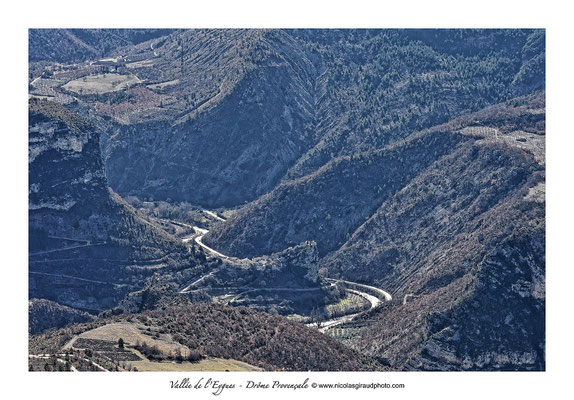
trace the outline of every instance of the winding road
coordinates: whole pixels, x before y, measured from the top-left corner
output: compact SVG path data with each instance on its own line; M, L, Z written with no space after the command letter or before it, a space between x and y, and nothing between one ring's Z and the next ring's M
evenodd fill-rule
M331 285L342 284L346 291L360 296L369 301L371 305L369 311L378 306L384 301L391 301L392 297L390 293L376 287L340 279L326 278ZM228 260L237 259L223 254L206 245L202 241L203 237L208 233L208 230L183 223L178 223L189 228L193 228L194 234L181 239L184 243L193 240L209 253L218 257ZM357 316L366 312L365 310L355 313L327 320L322 322L319 331L324 332L333 327L350 321ZM245 289L245 291L234 296L233 301L240 296L250 292L261 290L292 291L305 291L318 290L322 288L258 288L245 286L237 289ZM198 284L208 277L212 276L214 271L199 278L183 287L178 293L188 293ZM225 221L225 219L212 212L207 210L203 210L204 213L220 221ZM317 323L308 323L307 326L317 326Z
M337 281L355 288L355 289L359 288L368 290L375 293L380 296L386 301L392 301L392 295L387 292L381 289L376 287L358 283L349 281L341 280L342 279L325 278L329 281ZM379 298L375 296L370 296L375 298L380 299Z
M372 310L384 301L391 301L392 297L389 293L379 288L371 286L343 280L339 279L327 278L325 279L333 284L340 283L346 286L351 286L345 288L346 291L360 296L368 300L371 304L370 310ZM367 311L361 311L359 312L323 321L318 329L321 332L326 332L327 330L336 326L350 321L356 317L366 312ZM363 291L357 290L358 287L378 294L380 297L368 293ZM317 326L317 323L310 323L306 326ZM356 289L351 289L350 287L354 287Z
M203 210L203 212L207 214L220 221L225 221L225 219L219 216L213 212L208 210Z
M187 242L194 238L196 243L202 247L210 253L222 258L226 259L230 259L234 258L225 255L213 249L206 245L202 241L203 237L208 233L208 230L193 226L196 233L186 238L182 239L183 242Z
M190 292L192 288L207 278L211 276L212 276L214 271L211 271L209 274L205 275L194 281L190 283L180 290L179 291L178 293L182 294Z

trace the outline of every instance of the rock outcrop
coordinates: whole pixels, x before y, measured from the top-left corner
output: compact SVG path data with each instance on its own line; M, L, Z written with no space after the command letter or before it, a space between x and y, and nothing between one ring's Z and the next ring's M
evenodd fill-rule
M94 126L59 104L42 100L31 100L29 119L29 229L30 297L45 298L79 309L95 311L114 307L126 293L143 285L151 270L142 266L152 266L161 262L168 267L182 260L191 268L197 263L183 244L148 222L108 188L99 146L99 137Z

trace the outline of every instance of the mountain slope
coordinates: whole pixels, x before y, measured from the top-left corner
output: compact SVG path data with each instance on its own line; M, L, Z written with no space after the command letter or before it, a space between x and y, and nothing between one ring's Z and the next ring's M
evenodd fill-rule
M170 268L183 265L193 267L197 262L188 252L188 248L147 221L121 199L108 189L96 131L92 125L60 105L52 102L32 100L29 107L29 229L30 297L44 297L73 307L95 311L115 306L126 293L142 285L147 276L151 275L154 264Z
M348 236L358 227L390 196L400 190L405 183L464 138L458 135L443 135L432 133L418 136L382 150L336 159L309 176L283 184L258 200L242 208L228 221L216 225L205 238L205 243L231 255L250 257L279 251L291 245L310 240L316 241L321 255L333 250L346 241Z
M93 324L84 324L36 336L30 337L31 354L60 353L68 342L73 346L78 335L106 341L113 348L123 331L128 349L137 344L131 339L126 335L141 337L137 340L156 345L161 349L179 347L182 354L193 351L202 356L239 360L269 370L306 371L341 371L382 369L376 362L348 348L315 330L281 317L259 312L243 307L234 308L213 304L205 304L115 317L101 320ZM106 355L99 353L97 348L91 354L93 360ZM173 357L170 353L161 355L156 354L154 358ZM106 326L114 326L114 330L105 330Z
M31 299L29 302L29 313L28 317L29 323L29 334L37 334L51 328L57 328L76 323L88 322L96 319L93 315L44 299Z
M29 61L78 62L104 56L122 46L132 45L170 33L169 29L29 29Z
M446 122L457 116L477 111L487 106L544 88L544 42L544 31L538 30L369 30L316 32L296 31L293 35L302 37L317 61L317 69L322 72L317 78L317 105L315 131L317 142L292 166L284 177L284 181L308 175L335 157L380 148L403 139L412 133Z
M340 249L323 259L319 265L331 274L350 277L367 282L375 282L391 292L397 301L376 315L357 341L357 349L382 358L397 368L447 370L544 369L545 267L544 142L543 94L492 108L440 128L473 135L476 139L436 163L383 205Z
M328 300L343 303L347 292L333 283L342 280L360 283L391 293L393 299L340 324L344 330L324 330L362 353L398 370L545 370L545 30L522 29L502 30L176 30L148 38L114 42L106 51L107 60L98 59L108 33L74 32L83 52L63 51L64 63L54 63L47 57L30 65L30 97L49 97L94 122L101 133L101 142L92 126L63 108L33 100L30 115L30 248L31 294L92 312L108 308L129 312L211 300L287 314L309 315ZM167 212L153 220L181 237L177 240L155 226L106 187L109 181L114 190L153 210L156 199L171 209L173 199L196 216L184 221ZM220 214L203 226L206 211L196 206L234 208L214 210ZM194 244L205 243L207 256ZM77 56L88 61L77 65Z
M70 103L81 114L96 118L103 132L102 147L110 186L119 194L186 201L211 207L242 205L267 193L280 183L311 174L335 158L381 148L404 139L412 133L443 123L456 117L544 87L544 30L235 30L179 30L141 43L116 48L105 66L99 61L89 65L56 65L32 64L32 94L38 96L52 96L58 101ZM31 36L30 47L43 47Z
M159 84L148 85L145 90L158 93L167 99L151 109L137 107L142 116L130 114L128 125L115 125L108 130L112 133L102 140L108 175L112 187L122 194L145 194L155 198L185 200L206 206L234 205L263 194L279 180L288 166L294 162L306 147L304 137L305 125L311 117L312 99L311 77L314 68L290 37L280 32L238 31L222 32L223 38L217 38L215 32L191 31L167 39L152 50L161 58L153 59L153 71L161 71L160 82L174 82L159 90ZM112 113L113 107L97 104L97 108ZM147 76L144 68L135 72L142 77Z
M374 285L389 291L395 300L373 316L354 344L363 352L383 359L395 368L442 369L544 369L544 257L545 223L544 196L545 169L544 152L544 92L539 93L494 106L409 137L404 142L354 157L335 160L309 176L283 184L269 194L237 211L232 218L213 227L204 241L216 249L248 256L288 246L292 240L315 240L325 256L319 260L318 270L330 276Z

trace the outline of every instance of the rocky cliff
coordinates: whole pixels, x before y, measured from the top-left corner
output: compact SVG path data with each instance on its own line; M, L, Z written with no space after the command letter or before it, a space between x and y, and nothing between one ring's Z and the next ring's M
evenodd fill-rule
M191 267L196 261L187 255L186 247L147 221L110 190L107 186L97 132L93 126L59 104L33 99L30 103L29 125L29 229L30 297L46 298L78 308L94 311L112 307L127 293L140 285L151 272L149 267L157 264L168 266L176 260L184 260Z

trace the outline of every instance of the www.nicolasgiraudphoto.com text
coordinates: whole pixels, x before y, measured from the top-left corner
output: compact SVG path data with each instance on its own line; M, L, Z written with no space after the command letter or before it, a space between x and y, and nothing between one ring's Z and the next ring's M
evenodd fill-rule
M296 390L331 389L353 389L357 390L362 389L404 389L406 384L400 383L360 382L333 382L327 383L315 382L311 382L309 378L296 382L289 382L277 380L256 380L247 380L241 383L229 382L222 380L202 377L195 380L186 377L180 380L170 380L170 389L188 389L208 391L217 396L229 390Z

